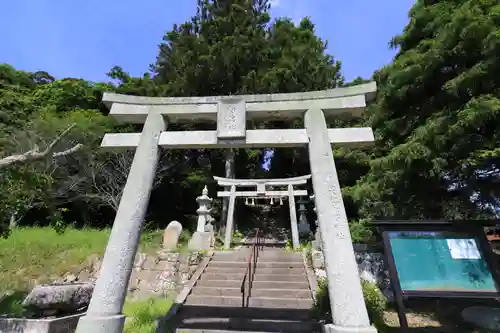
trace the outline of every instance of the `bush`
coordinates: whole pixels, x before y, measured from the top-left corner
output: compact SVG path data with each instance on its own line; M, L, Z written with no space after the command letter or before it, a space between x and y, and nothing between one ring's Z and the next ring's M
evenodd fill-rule
M374 240L374 235L372 229L372 227L368 225L365 221L361 220L359 221L350 221L349 226L353 243L363 243L367 244L373 242Z
M385 326L383 315L387 305L387 300L375 284L362 279L361 283L364 297L368 313L371 323L375 325L379 329ZM313 310L314 315L316 319L330 324L332 318L328 290L327 280L323 278L318 280L318 289L316 295L316 299Z
M387 307L387 300L378 287L375 283L372 283L365 280L361 279L362 288L365 301L370 319L373 324L378 327L384 326L384 312Z

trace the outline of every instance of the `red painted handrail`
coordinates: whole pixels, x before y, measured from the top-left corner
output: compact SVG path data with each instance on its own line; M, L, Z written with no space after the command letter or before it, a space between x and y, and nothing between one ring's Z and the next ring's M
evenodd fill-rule
M247 267L244 276L242 280L241 287L240 289L242 294L242 307L248 307L249 299L251 295L251 290L255 273L258 256L260 250L261 244L261 233L260 229L256 229L255 233L255 237L251 248L251 252L248 259L247 263ZM245 284L248 280L248 291L249 292L245 293Z

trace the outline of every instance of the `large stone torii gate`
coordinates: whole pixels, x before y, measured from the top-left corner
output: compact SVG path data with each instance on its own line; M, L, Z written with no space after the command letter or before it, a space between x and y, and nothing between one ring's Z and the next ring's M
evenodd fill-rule
M214 176L214 180L216 180L219 186L229 187L230 191L217 191L217 197L229 197L229 207L227 217L224 244L225 249L229 249L231 243L234 224L234 215L235 201L236 197L260 197L264 198L283 197L288 197L293 247L296 248L300 247L295 202L295 196L308 196L307 190L294 189L294 185L305 185L312 175L305 175L305 176L277 179L239 179L225 178ZM266 190L266 186L286 186L288 190ZM244 191L236 192L237 186L242 187L256 187L255 191Z
M76 333L122 333L125 318L122 310L154 178L160 148L228 148L251 147L265 148L274 147L308 147L317 216L323 241L333 324L326 325L325 332L377 332L370 324L363 297L358 270L333 156L331 144L353 146L372 143L374 139L371 128L360 128L328 129L325 117L342 115L359 116L366 107L366 100L374 98L376 83L372 83L323 91L286 94L246 95L211 97L163 98L142 97L105 93L102 100L111 108L110 115L120 122L144 124L142 133L105 134L101 147L137 149L135 154L103 259L102 267L86 315L79 320ZM246 130L247 119L276 119L304 118L305 129L263 130ZM217 131L166 131L167 122L196 121L217 121Z

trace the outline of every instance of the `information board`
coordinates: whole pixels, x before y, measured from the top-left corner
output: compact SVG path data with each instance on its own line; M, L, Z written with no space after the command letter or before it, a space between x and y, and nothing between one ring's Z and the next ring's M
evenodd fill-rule
M494 293L498 292L495 282L484 255L480 248L478 239L464 234L446 231L389 231L388 238L402 293L409 292L453 292Z

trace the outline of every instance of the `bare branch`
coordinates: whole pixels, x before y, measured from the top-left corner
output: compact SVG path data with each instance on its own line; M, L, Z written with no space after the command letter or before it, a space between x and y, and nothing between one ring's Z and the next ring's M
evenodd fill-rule
M87 199L91 200L101 205L107 206L116 211L118 208L134 156L135 151L123 151L116 153L108 153L101 156L101 161L95 161L89 168L90 176L92 184L92 192L86 195ZM153 184L153 188L159 187L161 179L170 173L174 167L179 165L172 162L166 162L165 153L162 152L156 171L155 180Z
M53 153L51 157L56 158L69 155L74 153L83 147L83 145L82 144L78 144L74 146L73 147L60 152Z
M55 139L51 142L43 152L39 152L39 148L36 143L32 149L22 154L16 154L0 159L0 169L11 165L27 163L33 161L40 160L46 158L50 155L51 157L56 158L69 155L74 153L84 146L82 144L78 144L70 148L63 151L59 152L52 153L55 147L61 140L65 136L76 126L76 124L72 124L65 130Z

